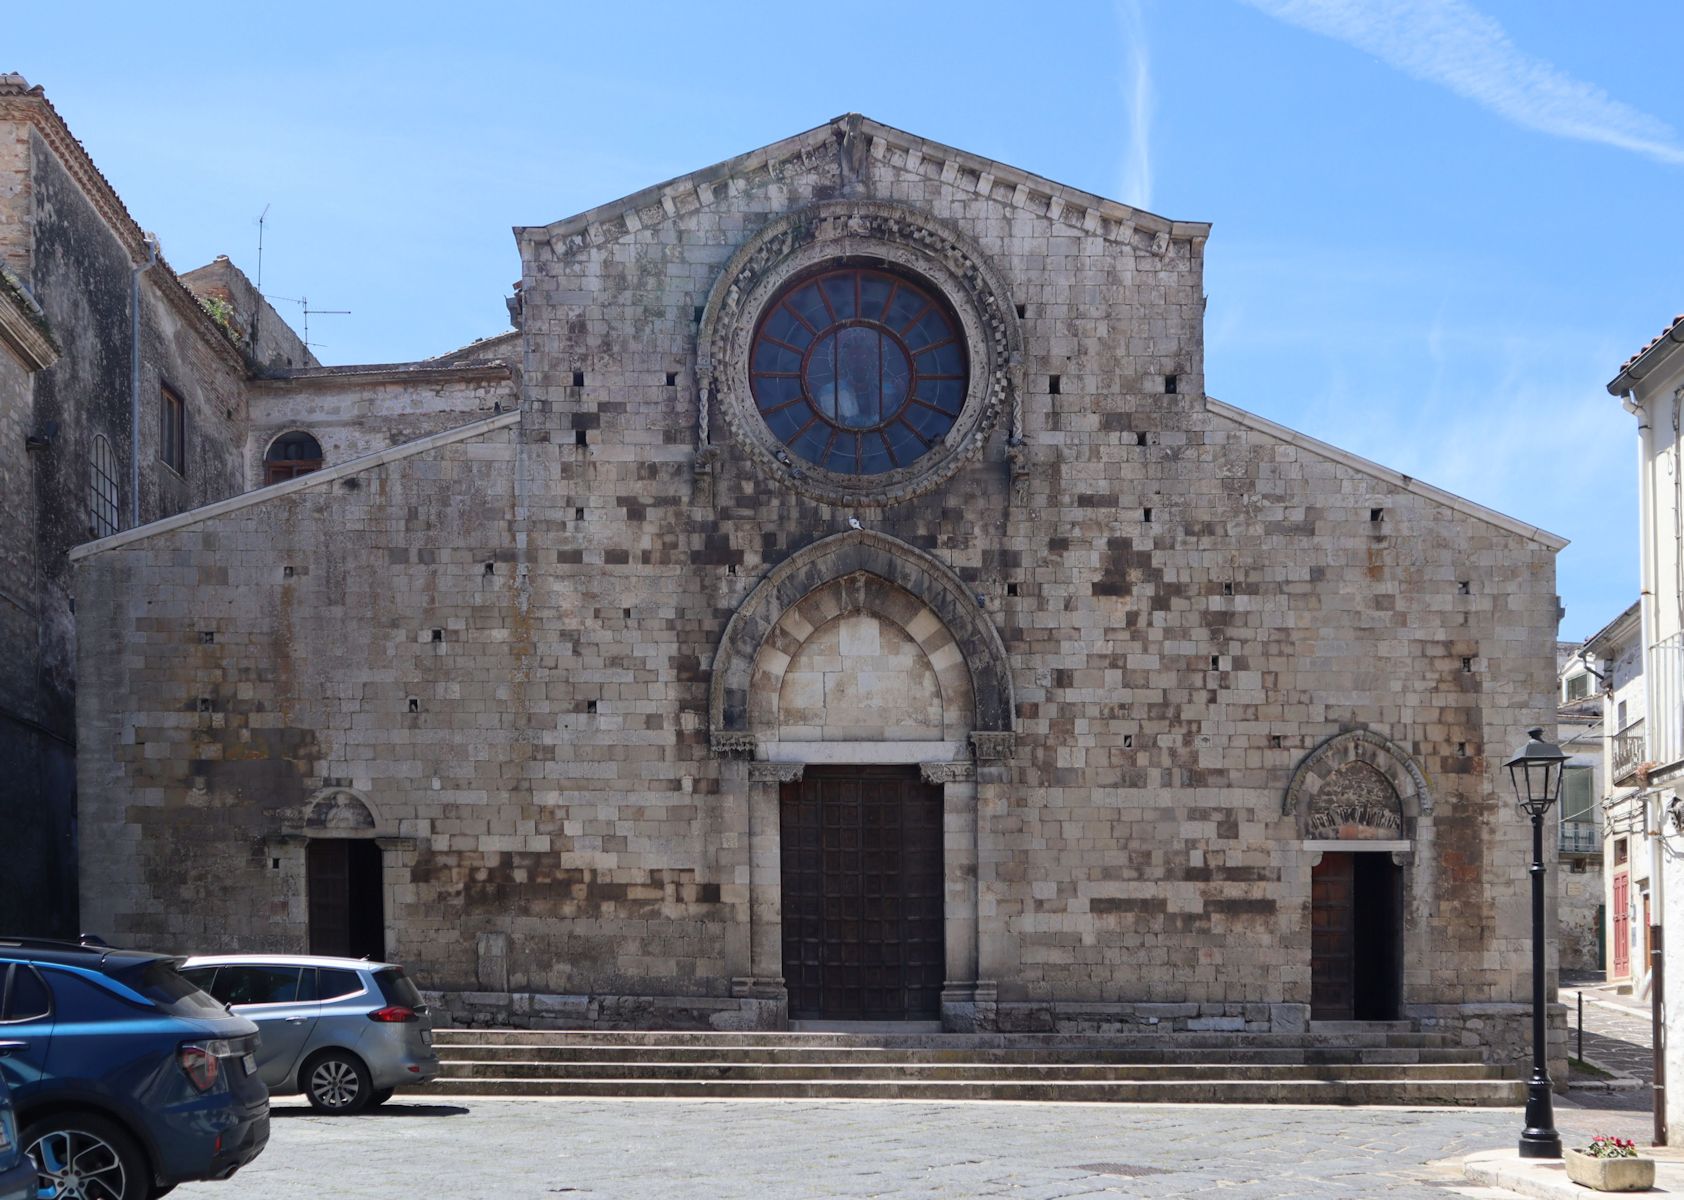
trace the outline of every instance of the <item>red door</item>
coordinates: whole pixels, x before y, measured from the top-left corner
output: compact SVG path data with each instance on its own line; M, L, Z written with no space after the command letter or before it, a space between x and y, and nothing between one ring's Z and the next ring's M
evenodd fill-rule
M1612 977L1617 978L1628 977L1630 972L1629 955L1629 872L1619 871L1613 876L1612 891L1612 942L1613 958Z

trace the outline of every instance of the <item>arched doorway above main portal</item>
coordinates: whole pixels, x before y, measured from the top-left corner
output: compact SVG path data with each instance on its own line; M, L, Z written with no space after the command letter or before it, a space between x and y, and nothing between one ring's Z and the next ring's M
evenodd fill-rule
M905 645L904 684L926 719L933 719L946 736L960 741L967 731L979 757L994 757L1010 743L1016 714L1009 665L1000 636L962 581L949 568L922 551L888 535L868 530L850 530L817 541L777 565L744 601L727 626L714 660L710 689L710 729L716 753L754 758L758 739L782 723L788 705L802 702L786 688L788 667L803 670L803 653L813 636L862 634ZM846 617L864 613L869 620L850 633ZM829 631L819 626L842 622Z

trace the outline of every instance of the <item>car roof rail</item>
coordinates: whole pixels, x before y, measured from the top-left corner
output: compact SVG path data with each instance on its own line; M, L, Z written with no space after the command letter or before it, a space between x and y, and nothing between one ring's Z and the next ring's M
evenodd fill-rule
M109 949L107 946L80 941L22 936L0 935L0 946L27 949L60 950L72 951L81 950L90 953L100 953Z

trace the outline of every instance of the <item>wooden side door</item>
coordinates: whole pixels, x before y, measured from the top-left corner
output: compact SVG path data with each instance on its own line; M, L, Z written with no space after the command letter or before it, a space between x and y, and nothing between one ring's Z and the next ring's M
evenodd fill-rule
M1622 870L1614 874L1612 884L1612 978L1624 978L1630 975L1629 884L1629 872Z
M1350 1020L1354 1018L1355 947L1354 942L1354 854L1339 852L1324 852L1320 862L1312 869L1311 890L1311 1018L1315 1020Z

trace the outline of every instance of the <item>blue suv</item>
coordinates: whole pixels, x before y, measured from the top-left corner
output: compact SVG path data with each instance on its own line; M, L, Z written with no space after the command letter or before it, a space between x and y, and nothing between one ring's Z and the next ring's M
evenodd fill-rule
M32 1161L23 1151L18 1139L18 1132L9 1092L4 1077L0 1074L0 1200L37 1200L37 1175Z
M226 1179L261 1152L269 1135L268 1091L256 1073L257 1027L224 1007L175 972L176 960L156 954L58 942L0 938L0 1073L10 1086L22 1145L37 1164L41 1196L86 1197L90 1200L146 1200L184 1180Z

